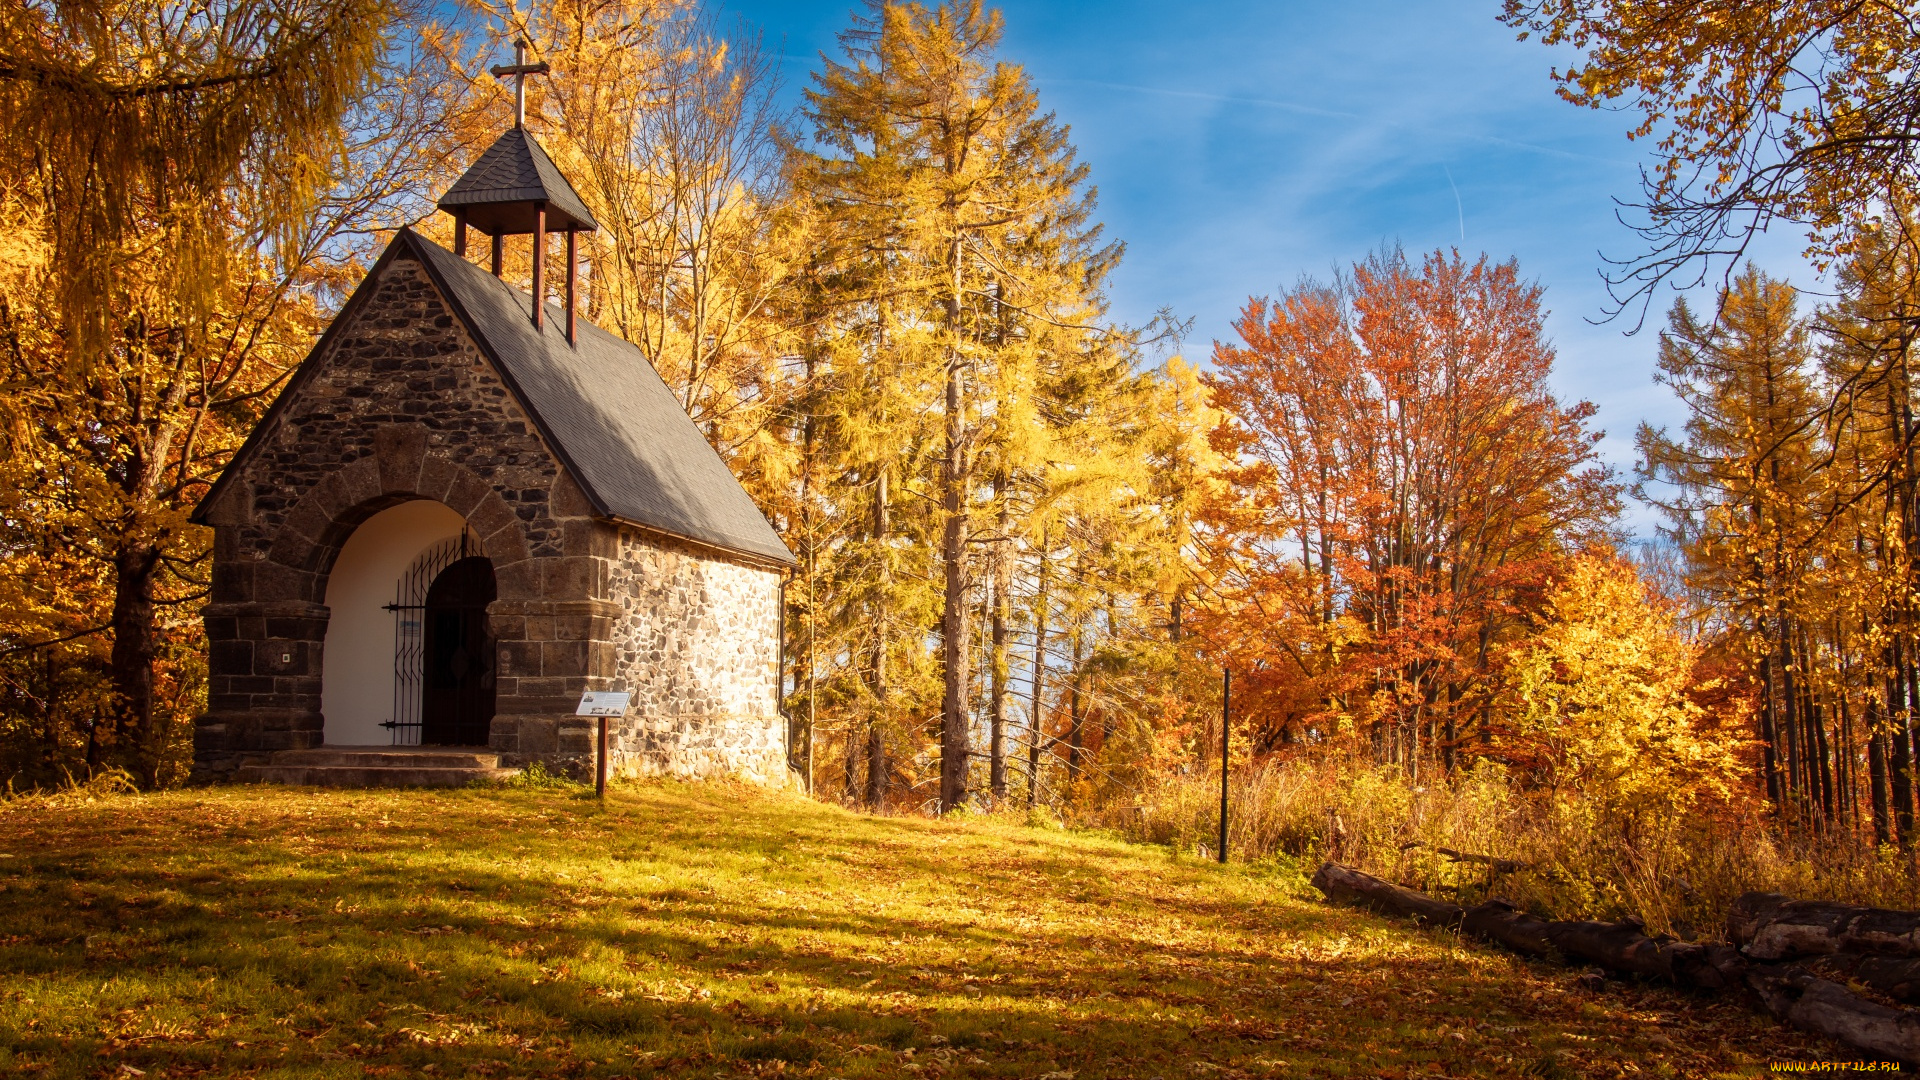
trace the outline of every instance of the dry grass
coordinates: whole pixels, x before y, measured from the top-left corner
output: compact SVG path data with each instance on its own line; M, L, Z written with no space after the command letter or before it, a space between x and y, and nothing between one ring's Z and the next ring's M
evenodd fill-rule
M1897 908L1920 908L1920 878L1911 859L1852 834L1809 836L1785 833L1757 809L1709 809L1668 820L1650 815L1628 822L1593 805L1577 792L1522 791L1495 768L1414 783L1401 770L1330 756L1240 770L1231 777L1230 847L1249 858L1284 854L1310 865L1329 858L1469 905L1494 894L1553 918L1640 918L1651 928L1701 940L1720 938L1731 903L1742 893L1758 890ZM1211 778L1170 778L1139 798L1137 807L1102 808L1086 814L1087 823L1110 825L1132 839L1193 850L1212 842L1218 825L1218 774ZM1484 865L1447 858L1441 847L1527 863L1521 872L1491 876Z
M39 1077L659 1076L1095 1080L1108 1077L1753 1075L1770 1059L1842 1056L1733 1005L1688 1003L1654 987L1580 991L1572 974L1319 902L1287 862L1219 867L1161 848L1003 820L868 818L794 797L718 785L651 784L617 788L604 808L571 789L353 792L253 788L16 800L0 805L0 1075Z

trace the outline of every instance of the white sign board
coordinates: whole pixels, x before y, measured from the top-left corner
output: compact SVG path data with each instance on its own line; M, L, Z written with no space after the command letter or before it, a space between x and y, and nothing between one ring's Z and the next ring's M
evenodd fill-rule
M626 713L630 699L630 694L625 692L589 692L584 692L576 710L577 716L611 717L622 717Z

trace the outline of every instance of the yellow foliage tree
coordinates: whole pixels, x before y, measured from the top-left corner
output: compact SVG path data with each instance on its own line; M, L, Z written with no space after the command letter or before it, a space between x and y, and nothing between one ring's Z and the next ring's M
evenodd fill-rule
M1730 745L1703 731L1702 710L1687 696L1698 648L1680 636L1666 604L1650 592L1633 567L1613 558L1590 554L1574 558L1549 595L1544 626L1509 652L1512 717L1506 755L1529 768L1549 789L1584 797L1602 814L1634 820L1649 815L1668 817L1690 809L1699 798L1729 793L1739 768Z

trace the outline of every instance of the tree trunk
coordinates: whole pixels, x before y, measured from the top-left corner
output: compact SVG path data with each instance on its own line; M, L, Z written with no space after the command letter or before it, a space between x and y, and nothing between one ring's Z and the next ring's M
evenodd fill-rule
M842 793L843 801L850 805L857 805L861 798L860 765L865 738L850 726L845 736L844 759L844 773ZM869 717L868 728L872 727L872 721Z
M1904 665L1899 640L1897 637L1889 647L1887 658L1889 668L1886 683L1888 717L1891 726L1893 819L1897 841L1902 849L1909 848L1913 838L1914 816L1911 751L1912 742L1906 703L1904 699L1904 680L1901 674Z
M1793 819L1797 820L1805 810L1804 756L1801 749L1802 744L1791 640L1791 624L1782 604L1776 619L1777 646L1781 686L1780 738L1786 753L1786 786Z
M1843 983L1856 982L1897 1001L1920 1004L1920 958L1839 953L1808 959L1802 965L1811 972Z
M1367 908L1381 913L1398 915L1441 927L1458 927L1466 910L1459 905L1448 903L1331 862L1325 862L1313 876L1310 883L1334 901Z
M1865 999L1802 968L1748 963L1735 948L1649 938L1635 923L1556 922L1539 919L1497 899L1467 910L1328 862L1315 873L1311 882L1332 900L1352 903L1444 926L1459 926L1463 933L1494 942L1521 954L1551 961L1585 961L1618 973L1660 978L1687 989L1722 991L1746 985L1778 1019L1866 1052L1911 1063L1920 1060L1920 1011L1892 1008ZM1737 938L1770 917L1846 907L1812 902L1789 902L1776 894L1749 894L1738 901L1730 927ZM1914 964L1880 957L1861 962L1822 960L1847 966L1850 973L1872 968L1888 990L1904 995L1912 992ZM1854 909L1851 926L1890 916L1920 917L1910 913Z
M869 725L866 752L866 801L873 813L884 813L887 808L889 765L883 729L879 723Z
M1772 667L1770 654L1761 656L1761 689L1760 716L1762 765L1768 798L1777 811L1784 809L1785 801L1780 779L1777 726L1775 722ZM1764 628L1756 625L1756 633Z
M1836 799L1835 778L1829 751L1826 710L1815 700L1810 705L1808 714L1814 735L1814 751L1820 787L1820 802L1823 826L1836 820Z
M1915 723L1915 711L1920 708L1920 670L1916 666L1916 656L1911 638L1902 633L1895 637L1899 665L1896 670L1902 690L1902 708L1896 715L1895 739L1904 741L1910 748L1908 757L1909 799L1904 805L1908 815L1907 836L1909 843L1915 839L1915 800L1920 798L1920 756L1913 753L1911 749L1920 730Z
M1887 769L1887 735L1881 728L1882 722L1876 702L1870 696L1867 701L1868 759L1874 837L1876 846L1888 844L1891 838L1889 815L1889 797Z
M941 730L941 770L940 811L946 813L966 803L970 753L970 719L967 708L968 692L966 534L962 400L962 374L958 355L949 360L946 387L946 444L942 472L942 499L943 521L941 555L944 572L942 629L943 691Z
M875 702L866 742L866 773L865 796L867 805L872 812L881 813L886 809L889 768L886 750L884 724L890 690L889 677L889 654L891 579L891 554L887 546L890 533L889 470L883 463L877 471L871 531L876 555L880 562L880 591L875 607L875 640L873 662L872 687Z
M114 554L115 591L110 623L113 636L109 669L118 707L115 727L124 760L142 785L150 789L158 786L162 748L157 743L155 728L153 670L155 651L154 605L153 591L161 550L149 544L128 543Z
M1071 664L1068 687L1069 700L1068 705L1068 775L1070 783L1079 779L1083 763L1083 751L1082 670L1083 655L1082 628L1077 625L1070 628L1071 650Z
M1444 927L1458 927L1463 934L1490 941L1526 956L1553 961L1575 961L1592 963L1613 972L1661 979L1689 989L1717 990L1739 985L1747 967L1736 950L1726 946L1709 946L1649 937L1637 922L1548 921L1521 911L1498 898L1467 909L1332 863L1324 863L1310 881L1333 901L1350 903Z
M998 532L993 547L990 678L990 716L989 785L996 805L1006 798L1005 736L1011 675L1009 648L1010 596L1012 589L1011 514L1007 476L1003 472L994 478L999 509Z
M1028 806L1031 810L1037 803L1043 736L1043 683L1045 668L1045 649L1048 630L1050 569L1048 557L1049 537L1043 530L1040 546L1037 591L1035 606L1035 626L1032 662L1028 758Z
M1909 1063L1920 1061L1920 1012L1881 1005L1859 997L1842 986L1793 967L1778 972L1757 967L1749 972L1747 981L1768 1011L1783 1022L1837 1040L1855 1049Z

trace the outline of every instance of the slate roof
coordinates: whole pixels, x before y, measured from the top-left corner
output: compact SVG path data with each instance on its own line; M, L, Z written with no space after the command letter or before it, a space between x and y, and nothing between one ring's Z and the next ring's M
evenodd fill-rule
M499 137L438 201L438 208L450 212L457 208L467 208L470 223L486 234L532 232L532 206L506 206L501 204L528 204L538 201L548 202L549 231L563 231L570 220L576 229L595 231L598 225L571 185L536 140L522 128L512 128Z
M483 352L488 356L599 515L725 551L787 566L798 565L791 552L643 354L634 345L585 321L578 321L575 344L566 341L564 309L550 302L542 329L531 325L531 297L407 228L401 230L337 320L336 326L350 319L355 303L396 256L410 255L420 261ZM198 522L289 402L297 396L328 344L325 336L194 514Z

